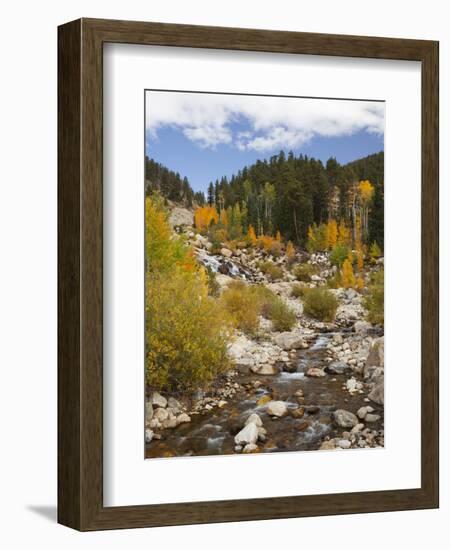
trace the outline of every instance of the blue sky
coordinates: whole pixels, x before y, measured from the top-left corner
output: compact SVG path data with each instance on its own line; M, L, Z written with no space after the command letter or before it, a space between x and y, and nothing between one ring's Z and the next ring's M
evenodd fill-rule
M325 161L332 156L342 164L384 149L384 103L376 102L320 99L291 98L149 91L146 95L146 155L188 178L194 191L205 191L210 182L225 175L229 177L234 173L259 159L268 158L281 150L304 154Z

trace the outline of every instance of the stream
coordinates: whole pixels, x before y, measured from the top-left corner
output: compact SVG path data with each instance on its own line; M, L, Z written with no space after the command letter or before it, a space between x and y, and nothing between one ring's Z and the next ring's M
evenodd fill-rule
M319 335L308 349L297 351L296 370L289 372L282 371L275 375L267 376L255 374L239 374L233 379L240 384L241 388L227 403L223 408L213 410L206 414L192 416L191 422L183 424L172 430L164 430L164 439L151 441L146 447L146 457L193 456L224 454L235 454L234 437L251 413L258 413L267 432L266 441L258 443L260 452L317 450L326 436L337 437L344 431L333 424L331 414L335 409L346 409L354 412L368 403L364 402L365 394L350 394L341 386L348 378L342 375L327 375L321 378L305 377L305 371L310 367L326 367L327 347L333 333ZM284 401L290 410L298 409L299 405L306 410L301 418L295 418L290 415L280 418L272 418L267 412L267 403L268 399ZM304 398L300 404L295 394L298 389L303 390ZM251 386L256 379L262 384L256 389Z

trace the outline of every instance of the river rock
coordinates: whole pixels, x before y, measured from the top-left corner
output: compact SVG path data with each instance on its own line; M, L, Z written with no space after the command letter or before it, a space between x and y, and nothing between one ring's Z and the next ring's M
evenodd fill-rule
M291 410L291 416L294 418L301 418L303 417L305 413L305 409L302 407L298 407L298 408Z
M324 370L329 374L340 375L342 375L349 370L347 364L342 361L336 361L326 366Z
M384 367L384 337L380 337L373 341L366 360L363 373L366 380L372 378L374 370L380 367Z
M234 438L235 444L238 445L255 444L258 438L258 427L252 422L244 427Z
M281 348L286 351L303 348L304 340L301 334L293 332L282 332L284 333L277 334L274 338L274 342Z
M367 413L364 419L365 422L370 423L377 422L381 417L380 415Z
M369 412L370 413L374 411L374 410L372 407L368 406L364 406L359 409L358 408L357 415L358 417L363 420Z
M179 424L191 422L191 420L190 416L186 413L180 413L176 418L178 426Z
M308 368L305 374L305 375L309 377L313 377L317 378L326 376L326 374L324 370L320 368L315 367L312 367Z
M274 366L270 364L266 363L266 364L252 366L250 369L251 371L260 375L274 375L279 373L278 369Z
M252 413L247 419L244 424L245 426L249 424L249 423L253 423L258 427L262 427L263 425L263 423L259 415L255 413Z
M349 449L351 446L351 442L347 439L341 439L337 441L337 446L342 449Z
M384 403L384 377L381 377L380 379L372 389L370 393L368 394L368 398L372 401L378 404L383 405Z
M332 415L333 419L338 426L344 428L352 428L358 424L358 420L357 416L349 411L343 409L339 409L334 411Z
M220 254L225 257L230 258L231 258L233 254L232 251L226 248L222 248L220 251Z
M156 407L166 408L167 404L167 399L157 392L152 393L152 405Z
M250 453L257 452L259 448L258 447L255 443L250 443L244 446L243 453Z
M161 423L168 419L169 415L169 412L164 408L159 407L154 411L153 418L154 419Z
M147 444L151 442L153 438L154 434L153 430L147 429L145 431L145 441Z
M153 416L153 407L150 400L149 399L146 403L146 424L148 424L151 420Z
M287 415L288 411L287 405L282 401L272 401L268 403L267 410L268 414L272 416L279 417L283 417Z
M169 397L168 399L167 406L173 410L174 412L178 412L182 410L183 407L181 403L173 397Z

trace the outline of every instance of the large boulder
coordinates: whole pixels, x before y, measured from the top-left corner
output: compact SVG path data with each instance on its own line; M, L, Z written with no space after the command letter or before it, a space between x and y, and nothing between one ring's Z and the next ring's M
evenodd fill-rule
M282 401L272 401L268 403L267 410L268 414L272 416L279 417L287 416L288 412L287 404Z
M346 373L349 369L348 365L342 361L335 361L324 368L325 372L329 374L338 375L342 375Z
M384 376L381 376L368 395L368 398L372 401L380 405L384 405Z
M343 409L339 409L334 411L332 416L334 421L339 427L346 428L352 428L359 423L357 416L349 411Z
M225 257L228 258L232 257L233 253L232 251L227 248L223 248L220 250L220 254Z
M373 340L364 368L364 378L366 379L370 378L375 370L379 367L384 368L384 337L381 337Z
M240 445L255 444L258 439L258 428L254 422L250 422L236 435L234 439L236 445Z
M255 413L252 413L247 419L245 422L245 425L247 425L251 423L255 424L258 427L262 427L263 425L262 421L259 415Z
M152 393L152 404L154 407L158 407L165 408L167 405L167 399L157 392Z
M267 363L265 364L252 366L250 369L251 371L260 375L275 375L279 372L277 368L273 365Z
M283 332L276 335L273 339L276 344L281 348L286 351L302 348L304 344L304 340L301 334L294 332Z

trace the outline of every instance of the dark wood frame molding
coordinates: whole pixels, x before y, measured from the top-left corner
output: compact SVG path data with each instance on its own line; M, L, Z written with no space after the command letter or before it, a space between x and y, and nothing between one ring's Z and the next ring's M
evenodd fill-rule
M58 522L82 531L92 530L173 525L434 508L438 506L438 146L438 42L431 41L319 34L90 19L80 19L58 27L58 36L58 290ZM103 507L102 367L102 58L104 42L173 46L419 61L422 66L422 391L422 409L421 488L416 489L223 501L112 507Z

